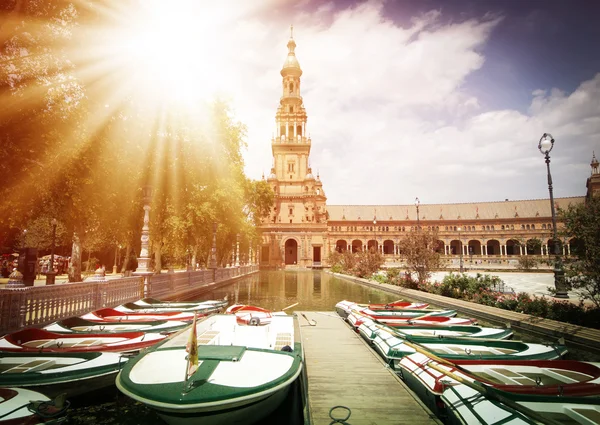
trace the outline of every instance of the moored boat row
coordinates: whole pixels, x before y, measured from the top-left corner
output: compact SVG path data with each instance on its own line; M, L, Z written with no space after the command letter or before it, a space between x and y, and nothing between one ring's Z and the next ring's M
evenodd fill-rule
M344 305L350 312L345 318L355 329L390 365L431 410L448 423L463 425L509 423L513 424L564 423L588 425L600 423L600 364L560 359L568 352L563 344L538 344L506 340L513 335L510 329L483 328L476 326L440 326L424 318L424 323L393 327L381 321L367 309L350 307L347 300Z
M222 310L228 301L205 301L197 303L164 303L157 300L140 300L140 309L131 309L124 305L113 309L105 309L92 312L80 317L73 317L50 324L42 329L30 328L7 334L0 338L0 424L40 423L40 414L62 413L63 408L49 400L48 396L72 397L114 384L118 373L132 356L153 346L166 339L168 335L190 326L190 322L198 316L206 316ZM40 411L32 416L18 409L12 412L15 402L21 402L24 396L32 397L39 391L39 399L44 412ZM147 304L152 304L151 311L146 311ZM185 307L185 312L176 309ZM28 410L36 411L35 407Z

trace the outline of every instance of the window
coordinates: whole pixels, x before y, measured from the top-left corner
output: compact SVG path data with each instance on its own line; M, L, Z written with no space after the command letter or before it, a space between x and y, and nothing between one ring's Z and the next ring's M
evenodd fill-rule
M293 113L293 106L289 106L288 111L289 113Z
M289 214L292 215L293 215L293 208L289 208Z
M531 227L532 230L535 230L535 224L532 224Z
M501 227L501 230L505 230L505 226L503 224Z
M289 162L288 165L288 172L293 173L295 172L295 163L293 162Z

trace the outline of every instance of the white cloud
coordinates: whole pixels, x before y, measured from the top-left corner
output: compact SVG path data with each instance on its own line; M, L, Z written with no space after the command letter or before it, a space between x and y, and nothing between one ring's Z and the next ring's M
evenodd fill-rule
M302 92L309 119L308 130L312 137L311 162L314 170L319 170L330 204L380 204L411 203L417 195L423 203L480 201L547 197L546 168L536 143L544 132L551 132L557 141L552 156L555 196L583 195L592 148L600 151L600 75L582 84L571 94L545 87L532 93L532 102L527 113L510 110L481 111L479 101L465 87L466 78L481 68L485 60L481 50L499 21L496 16L449 24L441 23L441 12L435 11L413 19L410 27L404 28L384 17L381 2L366 2L336 12L329 3L312 13L295 9L289 23L275 19L261 19L262 10L247 9L237 14L235 24L223 43L230 43L228 62L213 65L226 67L227 85L239 119L248 126L248 150L245 155L247 174L259 179L262 171L268 173L271 163L270 139L275 127L274 117L281 93L280 70L287 53L286 46L290 23L294 23L298 59L303 69ZM282 1L273 1L272 5L282 6Z

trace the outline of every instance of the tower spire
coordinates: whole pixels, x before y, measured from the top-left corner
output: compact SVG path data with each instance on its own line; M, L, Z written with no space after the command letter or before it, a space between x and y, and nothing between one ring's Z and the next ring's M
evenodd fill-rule
M293 39L293 25L294 24L290 25L290 38Z

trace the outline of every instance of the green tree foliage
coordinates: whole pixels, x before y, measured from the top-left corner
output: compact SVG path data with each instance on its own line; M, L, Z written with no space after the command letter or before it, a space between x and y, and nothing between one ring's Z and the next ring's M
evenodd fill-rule
M437 233L422 229L414 232L407 233L405 237L400 240L400 248L405 256L407 268L418 275L419 283L427 282L433 270L440 267L440 255L436 250L439 244Z
M575 251L573 256L565 259L565 273L567 281L575 292L579 294L581 298L592 301L600 309L600 196L588 198L584 204L571 205L565 210L559 210L559 215L564 224L562 232L564 237L576 238L582 248Z

